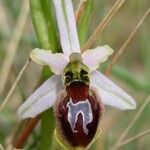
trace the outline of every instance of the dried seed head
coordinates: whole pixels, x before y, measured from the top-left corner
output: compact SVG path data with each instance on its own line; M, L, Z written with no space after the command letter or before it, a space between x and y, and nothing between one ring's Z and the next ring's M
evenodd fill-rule
M93 88L89 90L89 86L86 84L82 82L73 82L70 86L66 87L66 91L63 92L59 98L56 103L55 110L55 114L57 122L57 129L61 137L62 138L72 147L86 147L91 143L95 136L97 132L101 118L102 118L103 107L100 98L97 94L95 90Z

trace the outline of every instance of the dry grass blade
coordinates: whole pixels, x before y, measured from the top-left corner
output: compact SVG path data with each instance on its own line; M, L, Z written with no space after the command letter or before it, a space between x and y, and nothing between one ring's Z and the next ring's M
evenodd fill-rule
M25 65L24 65L16 79L13 85L8 93L6 97L0 106L0 113L2 111L9 99L15 89L16 86L20 80L24 72L29 64L31 60L27 60L29 61L26 61Z
M0 96L5 88L5 84L6 86L7 79L9 75L10 70L15 56L19 42L25 26L26 20L27 22L27 18L29 11L29 2L26 0L23 1L23 2L21 11L16 25L11 38L7 48L7 54L2 65L1 71L0 74Z
M120 145L121 141L124 139L128 132L131 128L135 122L136 122L140 115L143 111L150 101L150 95L149 95L140 108L137 112L135 116L126 128L123 132L120 137L116 143L116 145Z
M25 143L27 139L30 135L34 128L37 124L40 118L39 117L39 116L36 117L30 120L28 124L24 130L22 132L14 145L14 148L18 148L16 149L22 148Z
M116 0L115 4L113 5L111 9L106 16L100 23L96 29L86 43L82 49L82 52L86 50L92 46L92 45L95 41L99 35L105 28L108 24L113 18L124 3L126 1L124 0Z
M134 136L123 142L119 145L112 149L112 150L116 150L121 148L126 145L140 138L149 134L150 134L150 129L147 130L142 132L137 135Z
M6 148L9 148L10 145L14 145L18 136L22 130L28 122L27 118L26 120L22 120L16 123L15 130L14 128L12 135L11 133L10 138L11 140L7 143Z
M127 39L121 47L117 52L112 59L111 63L110 64L107 68L105 72L106 76L107 74L108 76L111 71L113 66L121 55L125 49L129 44L134 37L137 31L143 23L146 18L150 12L150 8L148 8L148 9L140 20L136 27L135 28L131 33Z
M76 22L77 23L78 23L82 14L84 9L84 5L86 1L87 0L81 0L75 14Z

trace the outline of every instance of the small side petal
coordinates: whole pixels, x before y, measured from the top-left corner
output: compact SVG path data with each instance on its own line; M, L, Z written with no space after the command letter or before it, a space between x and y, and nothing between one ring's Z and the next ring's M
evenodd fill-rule
M33 118L42 112L53 106L57 97L58 92L63 88L62 82L61 80L61 76L54 75L51 77L42 84L27 100L23 103L19 109L18 113L20 118L24 119L27 118Z
M134 99L119 87L106 77L101 73L97 71L94 71L91 76L91 85L95 87L96 87L101 97L104 104L107 105L123 110L131 109L135 109L136 107L136 103Z
M67 64L69 62L69 58L63 54L61 53L51 53L51 51L47 50L40 49L36 48L37 49L33 49L30 54L30 57L37 63L43 65L48 65L55 74L61 74L64 68Z
M107 60L109 56L113 53L113 49L109 46L107 45L103 45L105 46L99 46L93 49L86 50L82 55L83 61L89 68L91 72L92 71L96 70L99 66L99 64Z

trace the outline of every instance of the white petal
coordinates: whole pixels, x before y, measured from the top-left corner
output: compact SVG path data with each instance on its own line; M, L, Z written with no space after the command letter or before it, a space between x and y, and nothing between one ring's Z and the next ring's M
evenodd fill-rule
M57 97L58 92L63 88L62 82L61 80L61 76L54 75L51 77L42 84L27 100L23 103L19 109L18 113L20 118L24 119L27 118L33 118L42 112L53 106Z
M130 109L135 109L136 107L136 103L134 99L119 87L110 80L107 78L101 73L97 71L94 71L91 76L91 85L97 88L98 91L104 104L107 105L123 110Z
M60 39L64 55L70 56L70 54L74 52L79 52L80 54L80 47L77 32L75 18L73 9L72 2L71 0L53 0L54 5L57 19L60 36Z
M99 66L99 64L107 60L109 56L113 53L113 49L107 45L103 45L105 46L99 46L93 49L86 50L82 55L83 61L89 68L91 72L92 71L96 70Z
M30 57L37 63L43 65L49 65L49 66L54 73L57 74L61 74L63 70L69 61L69 58L63 54L62 53L58 53L52 54L51 51L47 50L40 49L36 48L37 49L32 50L30 54Z

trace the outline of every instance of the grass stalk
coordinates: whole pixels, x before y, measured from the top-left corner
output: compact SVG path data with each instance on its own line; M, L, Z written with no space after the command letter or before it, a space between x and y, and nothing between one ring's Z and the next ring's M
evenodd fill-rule
M5 88L7 81L10 71L11 67L17 51L17 48L19 44L19 42L21 38L21 36L25 27L25 26L27 19L29 11L29 5L27 0L24 0L22 4L22 6L20 14L17 21L16 25L12 34L12 36L9 43L8 44L7 50L7 54L3 62L2 67L0 73L0 95L2 94Z
M123 5L125 1L126 0L116 0L115 4L114 4L106 16L100 23L95 30L91 36L87 41L82 49L82 53L83 52L91 47L94 42L95 42L98 37L107 26L119 10Z
M110 150L116 150L120 149L130 143L143 137L150 134L150 129L147 130L142 132L130 138L119 144L119 145L112 149Z
M116 143L116 147L117 145L121 145L120 144L127 134L132 127L135 123L141 114L144 110L146 106L147 106L150 101L150 95L149 95L140 108L137 112L136 114L129 124L125 129L119 138Z
M80 0L80 1L77 8L75 15L76 23L78 24L79 21L81 17L85 7L86 0L84 1L85 0Z
M21 79L21 78L23 75L25 71L31 60L30 59L26 61L26 62L19 73L11 88L7 94L5 98L0 106L0 113L2 111L10 98L14 91L17 85Z
M110 63L105 72L105 76L106 74L108 76L110 73L114 64L115 64L118 59L122 54L132 40L135 36L135 34L136 34L138 30L141 26L146 18L149 14L150 12L150 8L148 8L148 9L142 17L136 26L127 39L121 47L116 53L112 59L111 63Z

